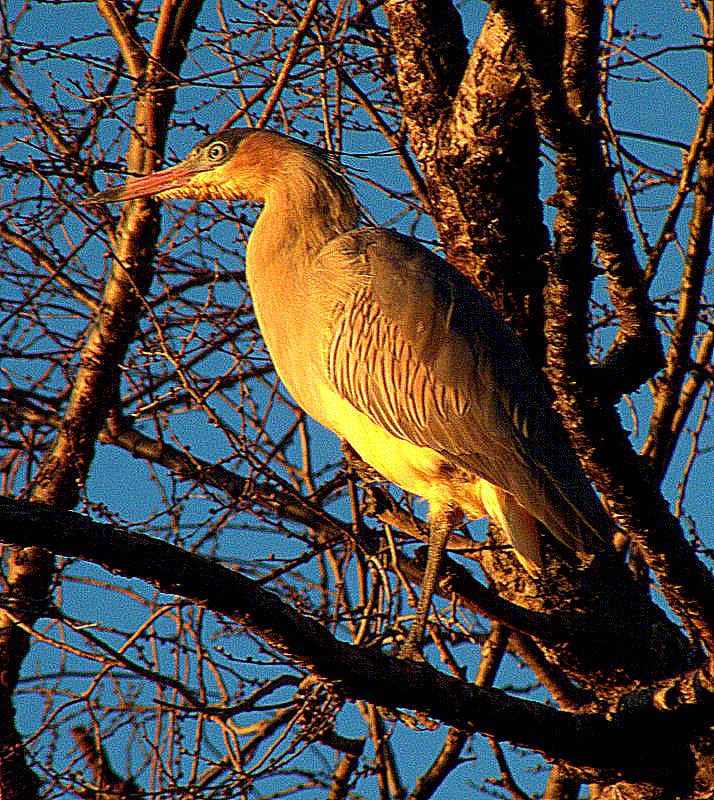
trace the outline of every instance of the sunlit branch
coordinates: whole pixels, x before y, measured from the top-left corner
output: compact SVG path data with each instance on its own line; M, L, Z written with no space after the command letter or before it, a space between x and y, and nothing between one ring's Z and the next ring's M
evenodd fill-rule
M115 0L98 0L97 5L100 12L105 19L122 55L125 64L130 74L134 80L138 80L145 70L148 59L148 55L140 42L135 30L131 28L127 21L127 14Z
M633 711L626 717L570 714L527 700L519 700L497 690L471 686L436 672L428 666L387 657L370 648L357 648L333 638L319 623L301 615L273 594L257 586L255 582L213 560L139 533L127 534L111 526L93 522L77 514L1 498L0 509L4 520L2 539L19 546L53 547L54 552L91 561L117 574L149 581L162 592L179 595L250 628L274 648L284 651L351 698L359 698L379 706L412 708L464 730L478 730L499 740L506 739L572 762L639 770L632 752L647 752L646 763L666 767L678 731L677 722L683 712L689 723L697 702L683 692L681 711L662 712L654 717L648 706L642 719ZM704 703L702 724L710 724L710 708Z
M650 425L650 432L643 451L651 460L655 474L661 479L664 475L677 442L677 429L674 425L674 420L681 407L680 403L682 387L691 366L691 351L696 333L702 292L710 253L710 242L714 212L714 162L711 157L711 149L714 144L714 126L710 126L705 139L695 187L695 200L689 224L689 236L676 319L663 376L656 383L655 406Z

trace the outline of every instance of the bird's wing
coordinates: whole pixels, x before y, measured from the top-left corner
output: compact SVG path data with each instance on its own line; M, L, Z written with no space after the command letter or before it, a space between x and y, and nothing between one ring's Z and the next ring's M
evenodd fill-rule
M598 500L574 456L521 344L484 298L458 271L415 241L392 231L370 228L353 231L332 241L315 261L317 280L341 282L330 315L329 334L324 356L328 380L342 397L394 436L433 449L461 467L508 491L566 545L578 550L584 549L582 522L597 535L607 520Z

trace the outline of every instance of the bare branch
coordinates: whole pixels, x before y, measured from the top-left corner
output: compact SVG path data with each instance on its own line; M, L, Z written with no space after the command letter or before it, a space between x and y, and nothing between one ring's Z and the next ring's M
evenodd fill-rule
M94 739L86 728L79 726L72 729L72 735L92 774L97 788L89 797L93 796L98 800L106 798L108 800L125 800L130 797L138 796L140 790L131 779L123 779L112 769L105 748Z
M567 293L561 279L556 287L551 281L551 301L556 293L561 309L553 309L550 320L562 318L562 307L567 307L571 320L568 336L572 347L577 346L577 362L569 368L581 373L587 363L586 331L581 322L579 332L574 330L574 321L586 319L593 275L590 269L592 240L597 245L600 259L608 275L610 294L620 322L620 329L612 349L601 364L589 388L611 403L624 392L633 391L658 370L661 364L661 347L643 273L636 256L624 212L618 201L600 144L600 132L596 126L598 83L597 56L601 3L589 2L566 2L564 17L549 28L533 5L500 2L516 35L539 124L559 155L558 191L554 200L560 211L561 226L555 228L558 269L570 277L571 286ZM563 44L562 82L557 48L552 40L561 35Z
M687 697L684 706L652 716L649 707L642 720L634 711L624 717L562 712L531 701L519 700L497 690L465 685L424 665L387 657L371 649L351 646L332 637L320 624L299 614L293 608L236 571L225 568L213 560L141 534L127 534L109 525L91 522L85 517L40 505L0 498L0 508L4 521L2 540L21 547L49 547L67 556L89 560L117 574L147 580L163 592L180 595L248 627L277 649L291 653L293 657L348 696L389 708L412 708L467 731L478 730L496 738L546 752L549 756L575 763L638 771L643 768L632 755L636 752L647 753L648 774L665 775L674 741L685 733L677 721L691 721L695 708L703 714L699 724L709 726L714 709L707 699L714 687L705 687L705 703ZM686 734L692 736L698 727L689 725Z
M702 291L710 253L710 243L714 213L714 162L711 157L714 146L714 126L710 125L705 138L694 191L695 197L693 210L689 225L689 239L682 280L682 287L672 339L667 355L664 375L657 382L655 397L655 408L652 416L648 438L642 451L651 459L655 474L661 480L665 474L678 439L678 428L673 421L680 411L682 386L691 366L691 351L697 327Z
M127 23L127 15L122 9L120 3L115 0L98 0L97 5L100 12L105 19L118 46L124 62L132 78L137 82L145 71L148 59L147 54L135 32Z

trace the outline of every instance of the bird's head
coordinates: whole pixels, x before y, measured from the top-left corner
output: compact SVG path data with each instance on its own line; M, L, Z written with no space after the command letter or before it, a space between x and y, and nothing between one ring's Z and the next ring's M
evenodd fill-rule
M292 162L291 155L300 154L318 159L320 151L288 137L265 130L235 128L213 135L199 142L182 162L170 168L127 181L124 185L98 193L87 199L86 203L117 202L151 196L160 199L189 198L198 200L219 199L239 199L263 201L268 187L278 179L287 180L286 166Z

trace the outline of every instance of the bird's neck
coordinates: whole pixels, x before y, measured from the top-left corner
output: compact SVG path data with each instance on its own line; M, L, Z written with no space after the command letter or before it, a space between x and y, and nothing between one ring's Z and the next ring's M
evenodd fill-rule
M250 237L247 256L249 270L272 273L281 269L291 272L309 267L316 254L333 238L356 227L360 217L359 205L347 181L340 175L318 164L307 162L298 169L285 169L285 176L275 180L266 188L263 209Z
M310 366L300 362L304 348L301 342L314 334L309 325L310 291L314 289L314 280L310 281L310 272L316 256L328 242L357 226L360 215L359 206L346 179L317 165L312 169L287 170L292 179L273 183L265 191L263 209L249 239L246 261L247 276L256 315L265 341L277 371L295 398L305 408L311 408L310 399L291 380L291 375L304 373Z

